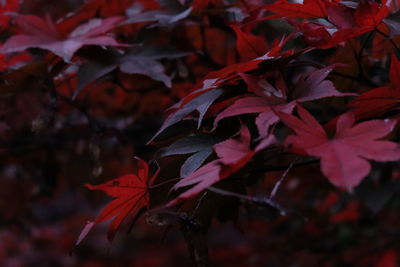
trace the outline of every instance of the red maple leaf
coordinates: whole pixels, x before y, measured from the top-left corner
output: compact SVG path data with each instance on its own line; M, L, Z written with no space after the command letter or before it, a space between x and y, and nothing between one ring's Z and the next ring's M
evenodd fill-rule
M356 22L364 31L368 31L372 30L378 26L384 18L389 15L389 8L384 4L380 4L376 2L370 1L361 1L357 7L354 13L354 18Z
M296 135L289 136L285 141L286 146L290 147L295 151L304 153L321 159L321 171L334 185L346 188L350 190L361 182L363 178L369 174L371 166L367 159L379 161L391 161L400 159L400 151L399 147L396 143L388 141L376 140L387 136L393 129L397 122L390 120L372 120L356 124L353 113L346 113L340 116L337 121L335 135L330 139L325 130L311 114L299 105L296 107L301 120L294 116L284 113L279 114L282 121L290 128L295 131Z
M268 51L268 47L265 41L262 37L254 35L250 33L243 32L242 30L235 26L231 28L233 28L236 34L236 47L242 61L248 61L263 55Z
M214 122L214 128L216 128L219 121L227 117L253 113L259 114L256 120L256 124L261 136L266 136L269 127L279 121L279 116L276 115L277 112L291 113L295 105L295 101L288 101L286 86L282 77L277 81L276 88L265 80L243 73L239 73L240 77L247 83L249 92L252 92L258 96L248 96L241 98L218 115ZM291 98L298 102L303 102L315 100L327 97L338 96L342 96L355 95L337 91L332 82L325 79L332 70L333 66L328 67L311 72L307 77L300 77L294 89L290 94Z
M362 94L353 101L349 103L349 106L353 108L352 112L356 117L358 119L362 119L380 116L391 110L400 103L400 90L395 88L389 87L380 87L366 92Z
M179 181L173 188L174 190L188 186L193 186L193 187L181 194L176 198L168 203L167 206L173 206L185 200L193 197L215 183L222 179L229 177L229 176L245 166L257 152L275 143L276 141L275 137L271 135L265 138L258 144L254 150L250 148L250 132L246 126L242 125L242 127L239 135L239 139L231 138L215 145L214 144L214 149L219 158L206 164L188 176Z
M29 48L40 48L50 51L64 59L68 63L72 57L82 46L89 45L112 46L125 46L125 44L118 43L113 37L105 35L106 32L115 27L118 23L122 21L122 17L112 17L104 19L96 18L92 19L86 23L77 27L66 36L58 30L57 25L48 17L45 19L31 15L18 15L15 22L23 32L23 34L14 35L6 41L3 47L0 48L0 53L8 53L19 52Z
M364 93L359 96L353 101L349 103L349 106L353 108L352 112L354 113L357 119L362 119L370 117L374 117L382 115L391 110L400 103L400 80L399 76L400 68L400 62L394 54L392 56L390 70L389 75L391 83L390 86L381 87L373 89Z
M277 13L264 19L286 18L290 24L294 25L308 43L312 46L320 48L329 48L347 40L373 30L381 24L383 19L389 15L389 9L384 2L382 5L372 1L363 1L350 5L347 3L339 1L305 0L303 4L291 3L285 0L280 0L272 4L265 5L264 9ZM299 18L306 19L318 18L321 20L316 22L294 20Z
M97 224L108 220L114 218L109 228L107 237L111 242L124 219L128 216L134 216L143 208L149 206L149 187L154 181L158 174L158 170L151 178L148 174L149 170L148 164L140 158L136 158L138 162L137 174L129 174L112 180L106 183L98 185L85 185L91 190L100 190L104 192L108 195L116 198L105 206L97 217L95 221L89 222L82 231L76 243L77 246L88 233L93 226Z
M244 72L248 72L259 68L261 63L267 64L270 63L272 64L280 60L284 60L294 55L291 50L280 53L280 51L286 42L292 38L292 34L288 36L279 41L275 42L274 46L265 54L262 56L248 61L230 65L219 70L209 73L203 80L203 86L200 88L195 90L184 98L178 103L174 105L171 109L175 109L174 112L169 115L157 133L153 136L149 142L153 141L157 136L167 128L180 121L195 110L199 112L198 126L200 126L202 119L210 106L223 92L221 88L224 84L235 83L240 79L239 73Z
M290 18L317 18L326 17L327 13L324 1L320 0L304 0L303 4L295 3L288 2L287 0L279 0L273 3L265 5L264 8L277 14L269 18L279 18L283 17Z

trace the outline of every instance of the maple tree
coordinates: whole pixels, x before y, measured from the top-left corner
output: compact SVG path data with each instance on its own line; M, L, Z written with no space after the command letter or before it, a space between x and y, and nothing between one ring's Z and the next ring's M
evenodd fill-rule
M62 256L72 250L71 265L95 265L105 258L107 264L149 266L209 265L215 262L222 266L283 266L296 264L302 266L398 266L400 249L397 241L400 180L400 151L398 130L400 94L400 45L399 0L342 1L338 0L207 0L86 0L40 1L0 0L0 131L2 167L0 221L2 225L11 225L10 231L0 231L0 239L7 240L0 249L0 261L10 265L44 264L43 258L8 257L8 252L23 250L16 240L26 235L32 239L25 246L56 242L61 236L64 242L45 255L55 265L68 260ZM103 238L104 227L108 228L107 239L118 247L115 237L131 238L126 243L139 241L145 248L135 243L136 255L104 256L96 247L96 238ZM160 227L164 230L165 248L181 256L177 234L181 233L190 257L185 263L155 247ZM63 222L63 228L45 228ZM241 231L247 233L246 240L236 234ZM238 230L226 230L231 222Z

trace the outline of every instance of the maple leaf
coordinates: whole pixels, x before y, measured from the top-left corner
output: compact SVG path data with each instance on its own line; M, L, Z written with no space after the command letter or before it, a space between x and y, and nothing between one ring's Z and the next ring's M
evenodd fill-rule
M388 7L384 4L380 4L376 2L370 1L361 1L357 7L354 14L354 18L357 24L366 31L372 30L378 26L384 18L389 15L389 11Z
M396 88L388 87L379 87L366 92L362 94L354 100L347 105L352 108L352 112L356 117L358 119L363 119L372 117L376 117L382 115L391 110L395 107L400 103L400 90Z
M295 105L295 102L280 104L273 104L265 98L248 96L240 99L226 109L217 116L214 121L214 129L216 128L220 120L229 117L245 114L257 113L259 114L256 120L256 124L258 128L260 135L263 136L266 134L270 126L275 123L279 121L279 117L274 113L279 111L284 112L291 113Z
M348 4L350 2L313 0L306 1L302 4L292 3L282 0L265 6L265 9L278 13L264 19L271 19L284 17L291 24L296 27L299 32L301 32L306 42L312 46L325 49L335 46L349 39L370 31L378 27L382 22L384 18L388 16L389 10L385 4L380 4L370 1L362 1L358 3ZM320 18L320 21L302 21L294 20L294 18L301 18L305 19L316 18Z
M60 32L65 33L71 32L80 24L84 23L88 21L92 18L106 18L118 16L125 16L127 10L132 4L132 0L117 0L113 1L105 0L93 0L91 1L86 1L80 5L78 9L69 13L63 17L62 21L57 23L57 27ZM158 4L155 3L156 0L138 0L134 2L139 2L147 8L158 8Z
M161 156L165 156L187 154L193 154L185 160L181 167L180 176L185 177L189 175L201 166L205 161L213 152L212 146L220 141L220 138L215 137L211 135L203 134L194 134L180 139L166 148L164 150L161 154Z
M338 29L332 26L320 23L304 22L300 22L293 20L288 19L289 23L297 28L297 29L302 35L304 39L309 45L313 47L325 49L333 47L352 38L360 35L370 30L366 28L357 28L359 27L352 28L348 28Z
M200 127L203 118L208 109L215 100L223 93L222 89L215 88L218 81L218 79L203 80L203 87L196 90L187 96L178 103L174 105L171 109L177 109L173 113L168 116L158 131L151 139L149 142L151 142L162 132L169 127L175 124L193 112L198 110L199 116L198 123L198 127Z
M374 117L382 115L391 110L400 103L400 80L399 76L400 66L400 62L394 54L392 54L389 76L391 82L391 86L378 87L364 93L359 96L348 104L352 109L353 107L352 111L358 119L362 119L370 117Z
M159 62L149 57L137 55L127 55L122 57L119 64L119 67L122 72L130 74L138 74L147 76L154 80L162 82L166 86L170 88L172 86L170 77L164 73L164 66Z
M195 90L170 109L176 109L165 121L157 133L152 138L149 142L153 141L157 136L167 128L180 121L195 110L199 111L198 127L200 127L203 118L208 109L211 105L223 92L219 87L227 83L232 83L238 80L239 76L238 73L250 71L259 68L259 64L263 62L272 64L281 59L285 59L287 55L292 55L292 51L288 51L279 56L279 52L283 45L293 37L289 36L276 43L272 49L262 56L247 62L230 65L220 70L209 73L202 82L203 82L203 86L200 88Z
M213 103L223 92L223 91L220 87L226 84L231 84L237 82L240 78L239 73L251 71L260 68L259 64L263 63L266 65L273 64L282 60L290 60L303 52L293 54L293 51L288 51L280 53L281 49L286 42L292 38L292 35L291 35L275 43L273 47L264 55L246 62L230 65L220 70L209 73L204 79L202 87L194 91L172 107L170 108L175 110L165 121L157 133L152 138L149 142L153 141L157 136L167 128L180 121L195 110L199 111L198 127L200 127L203 118L208 109Z
M391 19L386 18L382 20L386 26L388 30L388 37L393 38L398 35L400 34L400 23L396 21Z
M292 18L317 18L326 17L327 13L324 1L320 0L304 0L302 4L289 2L286 0L279 0L271 4L268 4L263 7L266 10L277 13L269 18L279 18L283 17Z
M298 101L298 102L302 102L320 99L322 98L336 96L334 97L349 96L353 96L358 95L353 93L342 93L336 90L332 82L326 79L330 72L333 70L334 66L329 66L321 69L316 70L311 73L306 77L302 77L296 82L296 86L292 93L292 97Z
M90 18L96 17L100 17L104 18L125 15L130 6L132 6L132 0L117 0L113 1L105 0L90 0L80 4L78 9L69 13L60 23L62 29L68 29L72 30L76 25L82 22L86 21ZM159 8L159 6L156 2L156 0L136 0L135 2L140 4L149 9L154 8Z
M277 82L278 90L266 81L250 75L242 73L239 74L248 86L248 91L253 92L258 96L247 96L240 99L220 113L214 121L214 129L220 121L224 118L245 114L255 113L259 114L255 121L261 136L265 136L270 126L280 121L275 112L291 113L295 105L295 101L302 102L310 101L333 96L351 96L356 94L342 93L337 91L332 82L325 79L332 70L334 66L329 66L324 68L314 71L305 77L300 77L294 89L290 94L290 99L293 99L294 101L288 101L286 87L282 78Z
M171 80L169 76L164 73L164 66L156 60L165 59L176 59L187 55L187 53L183 53L172 47L164 46L163 47L138 45L138 46L128 50L122 55L114 51L102 49L96 52L96 57L81 65L78 72L78 79L77 88L73 95L73 99L75 99L85 86L94 81L119 68L121 72L132 74L138 74L147 76L156 81L163 82L166 87L171 87Z
M237 27L233 26L232 28L233 28L235 32L237 37L236 42L236 47L242 61L247 61L261 56L265 54L268 49L268 47L264 39L261 37L253 35L254 34L244 32Z
M254 150L250 148L250 144L251 138L249 130L243 124L239 134L239 139L233 138L224 141L214 145L214 149L219 158L206 164L178 182L178 183L174 185L173 190L176 190L183 187L194 185L193 187L179 195L178 197L168 203L167 206L173 206L181 202L186 199L192 198L213 184L228 177L246 165L257 152L277 142L276 141L275 137L271 135L265 138L258 144Z
M298 104L297 110L301 120L294 116L284 113L279 114L281 120L290 128L295 131L296 135L289 136L285 141L285 145L291 148L298 153L302 151L308 155L315 156L321 160L321 171L329 180L333 184L340 187L345 187L350 191L361 182L363 178L369 174L371 166L367 159L379 161L392 161L400 159L400 150L397 144L389 141L377 140L386 136L392 131L396 123L394 120L372 120L356 124L353 113L346 113L340 116L337 121L335 135L330 139L325 130L311 114Z
M112 241L117 231L124 219L128 216L137 214L141 209L149 205L149 193L148 188L154 181L158 174L158 170L151 178L148 174L149 170L148 164L140 158L135 158L138 162L137 174L129 174L112 180L106 183L98 185L85 185L91 190L100 190L104 192L108 195L116 198L106 205L94 221L87 224L82 231L76 243L77 246L84 238L87 235L91 228L97 224L114 218L109 228L107 236L109 241Z
M356 23L354 17L354 8L349 7L335 2L325 2L327 10L328 18L329 22L335 25L340 29L349 29L354 28L356 27Z
M286 37L279 39L275 39L273 44L267 52L263 55L259 57L255 58L251 60L229 65L219 70L211 72L204 79L217 79L221 81L220 85L223 83L231 84L239 81L240 79L238 73L245 73L259 69L262 65L265 67L269 65L277 64L282 61L289 61L301 54L305 52L305 50L301 50L295 53L293 50L282 51L283 46L294 37L294 34L291 34Z
M182 6L175 7L173 4L172 7L167 6L170 12L167 12L159 10L155 10L144 12L142 12L144 7L140 4L135 4L127 10L127 16L128 16L127 20L123 22L124 25L127 24L143 22L157 22L148 27L150 28L160 26L164 26L168 27L172 26L178 22L188 17L192 11L192 7L182 10Z
M86 45L113 46L127 46L118 42L113 38L104 34L122 21L123 17L112 17L104 19L96 18L92 19L86 23L77 27L64 38L62 37L63 33L59 32L55 23L48 16L44 19L31 15L18 15L15 22L24 33L13 36L7 40L3 47L0 48L0 53L8 53L19 52L29 48L40 48L50 51L64 59L68 63L77 50Z

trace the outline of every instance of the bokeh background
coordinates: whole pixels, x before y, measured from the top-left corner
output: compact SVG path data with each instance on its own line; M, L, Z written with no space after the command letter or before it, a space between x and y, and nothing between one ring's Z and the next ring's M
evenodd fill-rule
M185 51L192 49L205 49L209 63L199 56L164 63L169 73L178 71L178 81L170 90L146 78L122 73L84 89L82 95L75 104L61 101L55 102L38 79L23 76L17 93L0 99L0 266L141 266L192 266L184 240L178 228L168 229L147 224L142 217L128 234L129 221L125 223L115 240L111 244L106 240L107 222L97 225L79 247L74 246L80 232L88 220L93 220L101 209L110 199L100 192L89 191L83 184L97 184L134 171L133 155L149 160L155 151L154 147L145 145L162 123L165 109L187 94L195 82L208 72L237 61L234 34L215 26L217 22L206 22L205 40L198 39L196 25L154 31L164 43L171 43ZM242 206L236 223L214 221L207 238L212 266L396 266L399 251L400 203L400 175L397 163L376 164L376 169L353 194L336 189L323 178L317 166L298 167L291 171L277 197L278 201L299 215L280 216L268 209L251 206ZM49 15L56 21L71 12L75 12L89 1L77 0L24 0L16 12L41 16ZM267 173L268 178L257 184L249 192L255 195L268 193L284 171L276 171ZM287 25L266 22L259 33L270 40L291 30ZM58 78L54 80L58 90L68 95L76 89L76 76ZM10 59L2 56L2 71L7 74L6 63L16 65L35 60L35 56L23 54ZM126 11L123 7L136 1L103 1L104 7L122 14ZM12 22L0 32L0 41L4 42L13 33ZM13 10L3 10L2 19L12 17ZM128 27L120 30L136 34L137 29ZM337 81L348 87L355 85L347 81ZM0 6L5 7L9 1L2 0ZM43 52L34 50L39 59ZM271 1L248 1L254 4ZM138 37L140 42L147 37Z

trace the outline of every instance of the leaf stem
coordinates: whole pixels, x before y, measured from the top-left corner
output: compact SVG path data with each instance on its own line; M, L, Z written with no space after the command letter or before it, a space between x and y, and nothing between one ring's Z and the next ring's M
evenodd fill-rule
M182 178L173 178L155 185L151 186L148 187L149 190L155 189L170 183L180 180Z

